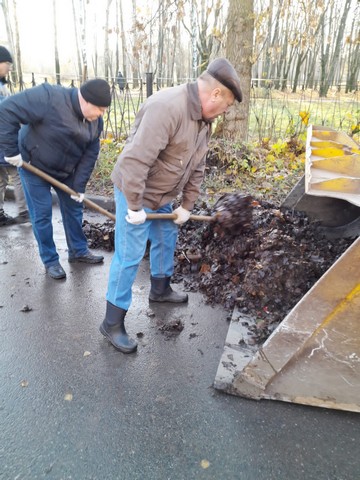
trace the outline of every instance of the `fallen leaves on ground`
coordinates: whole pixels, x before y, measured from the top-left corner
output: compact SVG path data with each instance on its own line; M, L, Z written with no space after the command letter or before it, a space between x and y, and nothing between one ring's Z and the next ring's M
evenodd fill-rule
M247 227L230 232L222 228L220 223L189 221L180 227L175 259L175 270L172 282L183 282L186 290L204 293L208 304L221 304L231 314L235 307L245 314L254 316L256 320L253 330L253 340L261 344L305 294L352 243L354 239L342 239L328 240L323 234L320 225L311 221L304 213L279 208L265 201L253 201L252 221ZM84 221L84 231L92 248L103 248L109 251L114 249L114 222L107 221L103 224L91 224ZM193 214L211 215L212 209L203 203Z

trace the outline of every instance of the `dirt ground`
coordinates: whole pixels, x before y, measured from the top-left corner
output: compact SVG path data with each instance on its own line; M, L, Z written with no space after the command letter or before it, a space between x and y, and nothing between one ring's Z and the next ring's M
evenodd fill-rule
M218 222L210 222L189 221L180 228L175 260L174 283L183 282L184 289L188 291L201 291L206 297L208 304L221 304L229 313L229 319L235 306L242 312L256 317L256 325L253 332L253 340L261 345L286 315L313 285L352 243L354 239L343 239L329 240L323 234L320 225L310 221L304 213L280 209L269 203L255 200L252 207L252 220L243 228L239 227L232 231L225 228ZM109 251L114 249L114 225L110 220L102 224L91 224L84 221L84 230L91 248L102 248ZM214 210L203 204L192 212L211 216Z

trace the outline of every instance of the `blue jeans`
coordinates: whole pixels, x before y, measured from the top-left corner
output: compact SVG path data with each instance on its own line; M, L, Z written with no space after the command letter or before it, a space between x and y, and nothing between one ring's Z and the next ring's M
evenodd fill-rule
M150 269L152 277L169 277L173 274L174 266L174 253L177 239L178 227L172 220L148 220L140 225L133 225L127 222L125 218L128 208L125 197L118 188L114 186L116 207L115 242L115 252L111 262L106 300L116 306L128 311L132 298L132 287L140 263L145 253L148 239L150 243ZM169 203L155 211L145 207L145 212L172 213L172 208Z
M46 268L59 263L59 258L53 238L52 215L52 204L51 185L46 181L40 177L20 167L19 171L29 211L29 213L35 237L37 241L40 255L42 261ZM82 230L83 209L83 205L71 199L70 195L56 187L53 187L57 194L68 248L68 253L69 257L73 257L85 255L88 251L87 239ZM71 177L65 181L71 188Z

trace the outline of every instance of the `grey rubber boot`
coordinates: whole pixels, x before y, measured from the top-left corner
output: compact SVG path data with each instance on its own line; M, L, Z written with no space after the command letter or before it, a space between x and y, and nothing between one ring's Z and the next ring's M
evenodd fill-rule
M170 283L170 277L159 278L151 276L151 288L149 296L149 301L158 302L183 303L188 302L188 295L183 293L178 293L172 290Z
M133 353L137 348L137 342L128 336L124 324L127 311L121 308L115 306L109 302L107 302L106 314L103 322L100 326L100 331L111 343L116 349L124 353Z

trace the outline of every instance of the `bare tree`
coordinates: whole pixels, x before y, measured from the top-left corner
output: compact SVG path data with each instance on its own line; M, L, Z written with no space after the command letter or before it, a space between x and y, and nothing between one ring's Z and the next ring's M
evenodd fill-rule
M109 46L109 37L110 29L109 24L110 12L110 8L112 1L113 0L107 0L106 8L105 13L106 13L105 22L105 28L104 26L105 32L104 54L104 69L105 77L108 81L109 77L109 72L111 75L111 58Z
M159 0L158 7L159 26L158 31L158 50L156 66L157 78L157 87L159 88L163 87L163 79L164 73L163 75L164 59L164 48L166 28L167 21L166 14L166 8L163 0Z
M78 70L78 74L80 78L80 82L81 84L83 80L82 76L83 70L81 56L81 52L79 39L78 30L78 23L76 13L75 0L72 0L72 5L73 23L75 35L76 49L77 64Z
M124 26L123 10L122 5L122 0L119 0L120 12L120 24L121 30L122 50L123 70L123 74L126 80L127 76L127 58L126 54L127 50L125 33Z
M140 47L138 35L138 31L139 25L137 21L137 9L136 0L132 0L132 11L133 19L132 26L132 39L133 43L132 52L133 59L132 64L133 86L135 88L139 88L140 66L139 57L141 56L139 51Z
M351 32L346 41L348 48L348 68L346 80L346 93L357 90L357 80L359 76L360 68L360 29L355 25L357 16L355 16L352 23Z
M182 22L185 29L188 33L191 40L193 77L197 77L199 73L205 70L211 58L217 56L221 46L225 28L223 24L221 15L223 8L223 3L219 0L191 0L190 7L190 27L185 20L185 16L182 17Z
M60 76L60 64L58 47L57 26L57 17L56 4L56 0L53 0L53 19L54 41L54 51L55 67L55 71L56 83L59 84L61 83Z
M13 69L11 73L11 78L13 82L18 82L17 69L17 64L15 56L15 47L12 28L11 27L11 15L9 9L8 0L1 0L0 3L2 10L5 22L6 30L9 46L9 48L13 54Z
M248 134L250 97L251 79L251 72L253 60L254 11L254 0L243 0L241 3L236 0L230 0L228 13L227 28L226 56L234 66L238 73L240 78L243 97L242 103L236 103L225 116L225 121L223 127L223 132L224 136L235 141L246 141Z
M336 18L333 13L330 16L330 29L331 36L336 36L334 51L331 51L330 46L331 42L329 36L327 42L325 39L325 26L323 22L321 30L322 33L323 45L326 41L326 47L323 46L321 57L321 75L319 96L326 96L330 87L332 84L335 77L336 68L339 66L339 59L341 48L342 48L346 21L350 8L351 0L345 0L343 13L339 25L336 21L336 28L334 25ZM331 7L331 11L334 12L335 6L332 2Z
M8 0L1 0L0 5L1 5L4 17L9 45L9 50L11 51L13 60L13 69L11 73L11 78L12 82L19 84L20 91L23 87L23 78L21 60L20 37L18 24L17 5L16 0L13 0L10 6ZM13 19L14 28L12 28L12 21Z
M86 48L86 17L87 19L86 11L86 7L83 0L79 0L79 23L81 27L81 39L80 43L81 47L82 63L82 74L81 76L83 82L87 79L88 71L87 49ZM96 68L95 71L96 73Z

